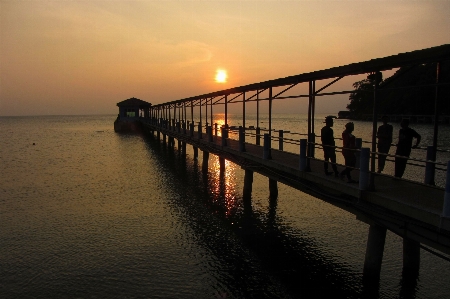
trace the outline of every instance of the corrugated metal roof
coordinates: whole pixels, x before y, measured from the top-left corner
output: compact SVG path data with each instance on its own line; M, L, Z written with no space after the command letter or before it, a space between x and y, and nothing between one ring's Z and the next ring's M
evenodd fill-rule
M150 107L152 104L148 102L133 97L126 100L117 103L117 106L121 107L126 106L138 106L141 108Z

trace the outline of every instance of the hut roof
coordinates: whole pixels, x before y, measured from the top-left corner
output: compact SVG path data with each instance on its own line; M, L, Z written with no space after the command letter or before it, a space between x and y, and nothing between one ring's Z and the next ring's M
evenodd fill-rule
M139 108L146 108L151 106L152 104L148 102L133 97L126 100L117 103L117 106L121 107L128 106L132 106L134 107L139 106Z

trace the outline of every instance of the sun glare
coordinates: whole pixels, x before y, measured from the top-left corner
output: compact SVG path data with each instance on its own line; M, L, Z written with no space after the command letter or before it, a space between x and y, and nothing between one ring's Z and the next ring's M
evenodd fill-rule
M227 80L227 72L224 70L219 70L221 69L217 70L216 74L215 81L219 83L225 83Z

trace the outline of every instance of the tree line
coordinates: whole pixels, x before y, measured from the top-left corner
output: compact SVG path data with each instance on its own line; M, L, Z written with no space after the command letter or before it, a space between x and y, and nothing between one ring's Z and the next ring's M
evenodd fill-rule
M377 95L377 107L378 115L435 115L435 109L437 64L435 63L401 67L391 76L383 80L381 72L369 74L366 79L353 83L354 90L349 97L350 102L347 107L352 118L359 119L364 115L373 114L374 85L378 82ZM437 106L438 115L450 115L450 62L447 61L439 64L439 84L446 83L446 84L438 87Z

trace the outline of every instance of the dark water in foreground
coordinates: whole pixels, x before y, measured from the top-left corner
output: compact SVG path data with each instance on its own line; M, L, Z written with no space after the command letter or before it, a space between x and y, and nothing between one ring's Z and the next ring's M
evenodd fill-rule
M406 282L402 279L402 239L388 232L385 248L379 291L367 291L362 285L362 272L368 227L350 214L310 196L280 184L278 202L269 202L267 178L254 174L252 213L245 212L242 203L243 171L236 165L227 162L226 177L220 177L217 158L211 156L208 176L202 176L200 163L193 160L190 147L186 160L157 142L137 136L114 134L113 129L114 116L55 116L51 117L0 117L0 298L324 298L450 298L450 263L422 250L420 274L417 280Z

